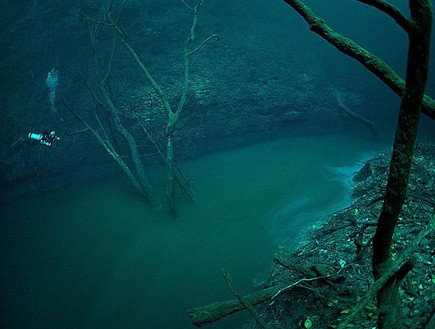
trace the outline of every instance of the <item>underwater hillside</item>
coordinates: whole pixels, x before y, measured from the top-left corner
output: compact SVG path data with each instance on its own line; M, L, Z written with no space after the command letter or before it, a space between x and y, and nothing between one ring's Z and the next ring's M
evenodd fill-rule
M19 0L0 2L0 68L4 79L0 87L0 296L0 327L8 329L137 328L157 329L206 327L219 329L286 328L435 328L435 88L432 11L431 0L274 0L270 1L204 0Z

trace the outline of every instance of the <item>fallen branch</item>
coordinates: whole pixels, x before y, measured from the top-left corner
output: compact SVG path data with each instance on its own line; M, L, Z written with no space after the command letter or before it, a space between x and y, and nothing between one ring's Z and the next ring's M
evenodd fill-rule
M290 263L289 263L283 259L279 255L275 255L273 259L273 262L281 266L282 267L294 272L296 272L304 276L308 277L312 277L314 273L313 273L306 269L299 266L294 265Z
M83 128L85 129L78 130L71 132L66 133L67 136L71 136L77 134L86 133L84 132L89 132L91 131L87 128Z
M432 310L432 314L430 318L427 322L424 328L425 329L430 329L435 328L435 308Z
M349 265L342 267L338 272L327 275L320 276L308 278L302 278L295 282L280 289L276 294L272 296L272 299L274 299L280 294L287 291L292 288L300 284L301 283L310 282L318 280L323 280L337 275L341 272L348 267L352 265L353 264L349 264Z
M387 282L398 275L403 276L403 268L407 267L410 261L411 256L420 243L427 235L435 230L435 214L429 223L414 239L408 246L399 256L396 260L394 264L392 264L382 277L373 283L369 289L359 302L352 308L352 310L343 322L338 325L338 329L342 329L347 328L355 316L359 314L367 304L373 299L374 299L377 293Z
M399 9L383 0L356 0L358 1L365 4L372 6L388 15L389 16L400 26L407 32L411 31L412 26L412 22L401 13Z
M240 303L241 304L245 307L254 319L259 327L265 329L269 327L260 317L251 304L245 300L245 298L236 291L234 287L230 276L229 273L222 269L222 273L225 281L229 290Z
M335 95L336 99L339 107L348 115L352 118L362 123L368 127L371 133L374 137L375 139L379 139L379 134L377 129L373 122L369 120L361 115L349 109L343 102L339 94L336 90Z
M237 299L227 301L218 302L202 307L188 310L188 314L195 326L200 327L213 323L228 315L244 310L247 307ZM349 264L335 273L328 275L306 278L301 279L291 284L284 283L276 285L242 297L242 299L252 306L254 306L267 301L272 300L281 294L302 283L326 279L337 275L347 267L352 266Z
M200 327L213 323L228 315L244 310L245 306L236 299L226 301L218 302L202 307L190 309L187 312L194 325ZM287 284L279 284L242 297L248 303L253 306L257 305L271 299L276 293L287 286Z
M359 62L368 70L378 77L382 81L394 92L401 97L405 89L405 82L394 70L378 57L365 49L352 40L338 33L327 25L324 20L317 16L312 10L299 0L282 0L294 9L308 23L310 30L317 34L328 42L341 52L353 58ZM428 96L424 95L421 111L431 119L435 119L435 100Z
M354 308L345 320L339 324L339 329L344 329L361 310L375 297L378 290L382 288L385 283L392 278L401 277L409 271L412 265L409 259L421 241L430 233L435 230L435 217L434 215L427 227L418 234L412 242L396 261L386 274L374 283L372 285L366 294ZM195 326L202 327L217 321L226 316L247 309L238 299L228 300L229 301L218 302L205 306L188 310L188 314ZM282 283L242 297L244 301L254 306L267 301L272 300L281 294L289 290L302 283L326 279L337 275L352 264L350 264L335 273L327 275L301 279L291 284ZM279 264L282 262L277 258Z

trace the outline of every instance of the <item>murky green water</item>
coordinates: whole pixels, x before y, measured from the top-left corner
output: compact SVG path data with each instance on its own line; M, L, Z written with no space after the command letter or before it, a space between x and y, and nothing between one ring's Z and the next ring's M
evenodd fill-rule
M0 254L0 285L1 291L0 315L2 328L38 329L153 328L193 328L186 314L187 309L230 297L219 270L224 268L231 273L235 285L243 293L253 292L252 283L266 277L273 253L279 243L297 243L297 233L314 222L322 215L340 206L347 199L347 191L339 177L326 168L352 165L368 150L373 149L371 142L331 136L281 140L217 154L181 164L188 176L194 178L193 185L197 197L194 204L181 200L180 205L181 218L174 220L169 218L166 211L152 212L135 193L124 176L100 181L34 197L1 208ZM233 328L245 319L245 315L235 315L209 328ZM156 167L152 172L153 182L164 181L164 172Z

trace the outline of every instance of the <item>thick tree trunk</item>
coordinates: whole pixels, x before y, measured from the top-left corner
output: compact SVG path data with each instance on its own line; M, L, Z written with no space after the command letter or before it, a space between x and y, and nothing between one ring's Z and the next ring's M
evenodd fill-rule
M412 25L409 31L409 46L405 90L402 98L392 157L390 164L389 176L384 201L373 242L373 272L375 280L379 279L389 268L391 261L393 235L406 194L415 141L419 124L420 114L428 72L428 68L432 14L430 0L409 0L412 20ZM378 326L380 329L387 328L401 328L401 308L398 288L401 280L397 278L387 282L377 295L379 312Z
M166 159L167 169L167 180L166 193L168 205L170 211L172 216L178 217L178 211L175 198L174 179L175 175L174 166L174 152L173 145L172 134L169 136L167 136L167 155Z

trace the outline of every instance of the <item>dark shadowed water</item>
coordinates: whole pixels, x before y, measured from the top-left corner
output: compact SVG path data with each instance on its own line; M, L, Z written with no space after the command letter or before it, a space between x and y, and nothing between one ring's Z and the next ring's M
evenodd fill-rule
M235 286L243 293L253 292L253 282L261 282L267 275L273 253L279 243L296 244L299 231L314 223L318 218L348 202L348 189L344 183L353 170L355 162L367 156L367 151L374 148L370 139L366 141L330 136L281 140L212 155L182 164L187 174L194 178L193 184L196 194L196 203L180 202L181 217L176 220L170 218L165 210L159 212L151 211L134 192L126 178L121 176L34 197L2 207L0 242L1 327L27 329L162 328L193 328L186 314L187 309L230 297L219 270L224 268L231 273ZM232 316L209 328L234 328L248 317L244 314ZM155 167L152 172L154 182L164 181L164 170Z

